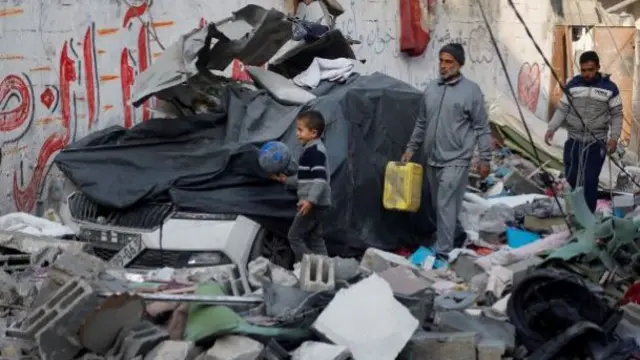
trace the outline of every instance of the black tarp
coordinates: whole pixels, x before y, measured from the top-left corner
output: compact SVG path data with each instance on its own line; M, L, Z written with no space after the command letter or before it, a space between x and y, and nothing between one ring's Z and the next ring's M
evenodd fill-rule
M224 101L225 113L169 119L153 119L128 129L117 126L93 133L67 147L54 159L57 166L84 194L101 205L117 209L124 209L148 201L172 201L180 210L211 213L236 213L252 217L273 230L284 233L295 212L295 194L286 190L279 184L268 181L257 164L257 147L265 141L277 139L287 144L296 157L301 149L295 138L294 118L303 108L278 104L266 92L228 87ZM327 227L326 239L331 252L345 256L372 246L384 249L423 243L433 229L425 205L416 215L383 210L382 199L384 169L388 161L399 158L412 131L421 96L420 91L403 82L379 73L366 76L354 75L344 84L324 82L313 92L319 97L306 107L322 111L328 123L324 137L332 170L333 211ZM423 204L429 201L425 184Z

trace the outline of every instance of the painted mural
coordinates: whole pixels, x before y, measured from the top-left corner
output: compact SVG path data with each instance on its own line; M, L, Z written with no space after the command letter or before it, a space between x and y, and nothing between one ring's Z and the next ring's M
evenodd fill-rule
M132 107L130 100L136 75L148 68L164 49L185 32L228 16L231 11L250 2L283 10L284 3L277 0L250 1L210 0L171 1L165 0L111 0L91 4L78 0L54 1L16 1L0 1L0 137L1 143L0 214L16 211L34 212L39 204L48 208L61 198L52 198L64 181L51 165L55 154L70 143L93 131L113 125L129 127L152 118L154 111L153 99L138 108ZM362 43L353 47L358 57L366 60L366 72L381 71L421 88L437 76L437 50L447 42L456 41L463 44L467 52L466 75L480 84L488 97L509 96L504 73L477 8L464 0L437 1L432 21L431 40L423 56L410 58L399 52L399 8L397 0L341 0L346 11L337 21L337 26L348 36ZM515 22L506 1L483 0L499 40L498 45L508 65L507 74L517 87L518 101L542 118L546 117L546 91L540 85L548 83L548 75L538 55ZM533 19L529 25L545 48L549 48L550 10L547 4L522 4L526 17ZM227 73L237 79L248 79L242 64L235 61Z

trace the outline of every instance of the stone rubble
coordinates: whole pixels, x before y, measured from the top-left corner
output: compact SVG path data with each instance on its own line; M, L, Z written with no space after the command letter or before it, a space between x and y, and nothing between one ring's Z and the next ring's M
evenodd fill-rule
M516 249L506 247L482 253L480 248L472 246L460 250L441 265L426 266L414 257L368 248L360 259L307 255L290 270L261 257L251 260L245 272L232 265L179 269L166 268L147 270L112 269L85 246L60 246L56 239L48 247L24 234L0 234L10 246L0 248L23 262L13 266L0 267L0 308L3 336L0 340L0 359L84 360L256 360L260 359L325 360L390 360L394 359L477 360L524 359L548 347L551 355L568 351L579 352L587 348L558 347L546 334L522 338L535 326L527 315L527 306L535 306L541 317L573 316L574 327L565 330L568 337L577 336L580 326L607 331L621 352L640 349L640 284L634 284L636 273L625 280L615 272L589 274L590 269L579 260L549 263L544 256L572 242L556 241L552 247L542 238L544 253L529 244ZM531 303L532 290L546 292L543 298L553 310L545 310L544 303ZM585 318L589 313L602 314L621 314L607 326L605 319ZM635 266L633 261L619 266L619 274ZM604 301L604 294L620 299L620 305ZM585 345L594 339L583 338ZM556 289L552 284L563 281Z

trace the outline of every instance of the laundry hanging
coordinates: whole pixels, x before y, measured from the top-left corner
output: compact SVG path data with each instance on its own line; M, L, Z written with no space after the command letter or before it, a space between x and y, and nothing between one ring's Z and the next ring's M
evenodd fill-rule
M403 52L412 57L421 56L425 51L430 40L430 36L429 32L425 31L422 24L423 20L421 2L423 0L399 0L400 12L401 33L400 44L400 51ZM429 11L436 7L434 6L429 6Z

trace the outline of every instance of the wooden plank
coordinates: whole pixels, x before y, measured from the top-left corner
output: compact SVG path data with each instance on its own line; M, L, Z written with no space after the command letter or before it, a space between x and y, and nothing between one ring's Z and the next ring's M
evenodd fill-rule
M572 61L570 54L572 53L571 30L570 26L556 25L553 30L553 42L551 63L553 68L564 85L573 74L571 63ZM563 94L561 88L553 75L551 74L548 95L549 93L548 116L548 120L550 120L554 113L558 102Z
M624 119L623 129L621 139L623 142L628 143L630 139L632 128L632 110L633 80L635 64L635 39L636 31L635 27L629 27L613 26L608 28L599 26L594 29L594 49L598 54L600 58L602 72L611 74L611 78L618 86L623 103Z

